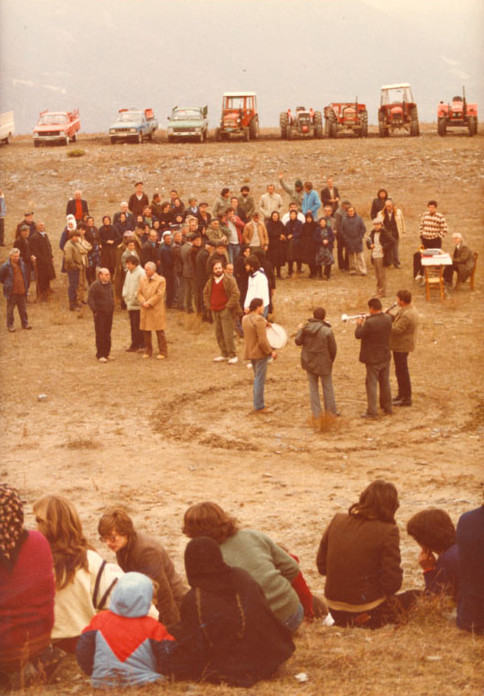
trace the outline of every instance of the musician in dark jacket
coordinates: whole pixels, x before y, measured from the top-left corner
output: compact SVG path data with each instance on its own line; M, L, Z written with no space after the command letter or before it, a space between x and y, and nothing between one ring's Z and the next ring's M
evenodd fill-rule
M387 415L392 415L392 403L389 374L391 354L390 349L390 338L392 327L392 320L389 314L383 313L381 301L377 298L373 298L368 301L369 315L358 317L354 337L361 341L359 361L366 365L366 376L367 410L361 417L372 419L376 419L378 415L377 404L377 387L379 384L380 396L380 406Z
M322 307L316 307L313 312L313 317L304 325L300 323L295 339L296 345L302 346L301 359L301 366L307 373L309 385L311 409L313 418L319 419L322 412L319 393L319 380L321 379L323 390L323 395L325 411L337 414L332 379L332 366L335 359L337 350L336 343L330 324L324 321L327 311Z

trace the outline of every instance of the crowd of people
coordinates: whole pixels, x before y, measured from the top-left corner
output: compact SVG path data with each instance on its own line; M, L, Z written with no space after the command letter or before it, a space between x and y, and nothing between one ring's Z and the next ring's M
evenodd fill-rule
M156 539L138 531L124 508L108 509L98 521L99 540L116 554L116 563L108 563L88 542L75 506L66 498L50 493L33 504L37 530L26 530L20 492L7 484L0 484L0 684L3 689L51 679L67 654L76 654L79 665L97 688L149 683L168 678L203 681L247 687L274 674L296 649L294 640L303 621L325 620L325 625L376 629L386 624L408 623L417 605L425 611L427 599L440 596L457 605L457 627L476 634L484 634L484 505L462 515L456 529L447 511L436 508L422 510L408 519L406 531L420 546L418 562L423 572L423 586L400 593L403 580L399 533L395 518L399 506L398 493L393 483L377 479L367 486L347 513L337 513L323 532L316 558L316 567L325 580L324 602L310 590L294 554L262 532L241 527L236 519L214 502L195 503L185 511L182 530L189 539L184 556L186 580L179 575L168 552Z

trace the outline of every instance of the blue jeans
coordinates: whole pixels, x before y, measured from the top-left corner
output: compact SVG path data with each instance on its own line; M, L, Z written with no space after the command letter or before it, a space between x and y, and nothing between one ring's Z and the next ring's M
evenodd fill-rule
M79 284L80 274L80 270L67 270L68 280L68 295L69 303L71 307L75 306L77 302L77 291Z
M304 610L302 605L300 604L297 611L292 615L282 622L291 632L295 632L299 627L303 620L304 616Z
M337 410L335 400L331 374L327 375L319 375L307 372L309 386L311 410L314 418L319 418L322 412L319 391L319 379L322 383L324 406L324 410L336 414Z
M258 359L252 359L251 361L254 372L253 399L254 410L259 410L264 408L264 390L267 371L267 367L270 356Z
M240 251L240 244L235 244L229 243L228 248L229 262L233 264L238 255Z

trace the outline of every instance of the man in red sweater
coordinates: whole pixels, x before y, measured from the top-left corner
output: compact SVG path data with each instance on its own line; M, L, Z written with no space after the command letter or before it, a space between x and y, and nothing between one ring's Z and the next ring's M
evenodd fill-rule
M215 262L212 269L212 275L207 282L204 289L204 304L206 309L211 311L217 340L221 353L218 357L214 357L214 362L227 362L231 364L237 363L238 359L235 352L234 333L234 314L237 310L240 294L235 278L226 275L221 262Z

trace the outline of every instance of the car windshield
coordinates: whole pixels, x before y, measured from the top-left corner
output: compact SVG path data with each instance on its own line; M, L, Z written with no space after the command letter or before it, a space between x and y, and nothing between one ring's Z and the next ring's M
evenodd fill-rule
M394 88L388 89L382 91L382 104L388 104L406 102L413 102L412 94L409 87L402 87L398 88Z
M68 119L66 115L61 113L49 113L41 116L39 120L39 125L43 125L62 124L68 123Z
M139 121L141 116L140 117L140 112L123 112L118 115L117 122L126 123L134 123Z
M196 109L180 109L172 112L172 120L200 120L201 116L200 111Z

